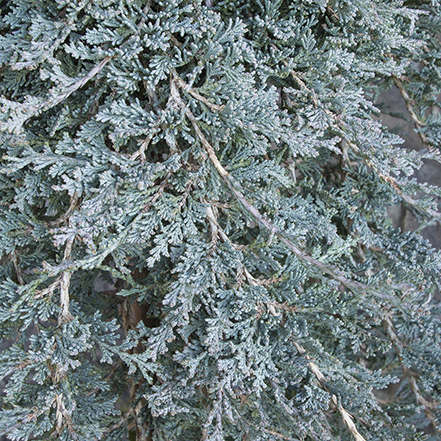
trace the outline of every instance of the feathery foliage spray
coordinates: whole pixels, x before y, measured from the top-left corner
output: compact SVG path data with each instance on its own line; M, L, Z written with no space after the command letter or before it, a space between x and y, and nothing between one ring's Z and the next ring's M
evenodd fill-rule
M426 159L440 161L441 124L439 95L441 87L440 0L8 0L0 2L0 258L0 336L13 342L0 356L0 376L5 385L0 401L0 432L11 440L266 441L289 440L439 440L441 362L439 305L434 299L439 288L441 255L418 233L395 230L387 214L388 207L403 203L424 226L441 220L437 205L441 189L416 181L414 174ZM402 139L379 122L378 96L396 86L407 104L408 116L425 147L419 152L401 148ZM109 282L107 292L97 285L99 279ZM387 388L392 392L380 399L379 390Z

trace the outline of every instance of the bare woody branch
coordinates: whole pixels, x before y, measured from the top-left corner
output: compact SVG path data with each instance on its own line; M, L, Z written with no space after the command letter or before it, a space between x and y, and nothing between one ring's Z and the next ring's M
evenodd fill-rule
M208 205L207 210L207 218L209 221L212 231L212 235L216 237L216 239L218 235L224 243L229 243L233 249L239 249L229 238L225 233L218 223L212 207ZM244 275L248 282L252 286L256 286L271 283L270 281L266 281L260 280L254 278L249 271L242 262L239 262Z
M59 325L64 323L73 319L73 318L69 311L69 293L70 281L72 276L72 272L68 271L63 271L60 277L49 289L53 286L58 286L59 282L60 292L60 301L61 311L58 320ZM63 262L69 261L71 254L73 248L74 238L69 238L66 242L63 259ZM69 209L65 215L66 219L67 220L78 205L79 200L77 192L74 192L74 194L71 198L70 205Z
M70 301L69 294L70 281L73 274L69 271L63 271L60 278L60 303L61 311L59 315L58 320L59 326L73 319L73 317L69 311L69 305ZM73 245L74 239L69 239L66 243L63 261L69 260Z
M81 78L73 84L71 86L67 87L65 91L54 98L46 101L40 105L38 110L42 109L45 110L55 106L63 101L71 95L72 93L81 88L90 80L96 76L113 57L107 56L98 64L93 68L91 70L88 74Z
M79 439L77 434L74 428L72 419L70 415L67 411L65 407L63 397L63 393L61 393L56 396L55 400L56 404L56 424L55 431L52 435L60 435L63 429L64 423L65 422L68 428L70 434L73 440L76 441Z
M154 135L150 134L143 140L141 144L139 149L131 155L130 159L134 160L140 157L142 162L146 161L146 157L145 152L149 145Z

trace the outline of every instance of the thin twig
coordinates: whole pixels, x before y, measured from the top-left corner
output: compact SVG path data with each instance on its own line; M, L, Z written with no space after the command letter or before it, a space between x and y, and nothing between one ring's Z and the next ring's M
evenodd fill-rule
M68 271L63 271L60 278L60 303L61 311L58 318L58 323L61 327L62 324L72 320L74 318L69 311L69 291L70 281L72 276L72 272ZM74 239L68 239L65 248L63 261L69 260L70 256L73 246Z
M331 399L333 402L337 407L342 417L343 421L348 428L351 433L356 441L365 441L365 439L358 431L353 421L353 417L340 405L339 406L337 398L334 394Z
M34 299L39 299L44 297L47 295L51 296L55 290L56 289L60 286L61 279L61 275L47 288L40 290L36 290L35 292Z
M123 424L127 423L129 418L133 415L133 411L134 410L130 409L128 411L123 414L121 420L117 423L116 423L109 427L105 429L105 430L101 438L106 434L113 431L113 430L117 429L123 425Z
M23 123L41 111L47 110L57 105L63 101L67 98L74 92L82 87L89 81L96 76L113 57L111 56L107 56L86 75L64 90L64 92L39 104L31 105L23 104L23 109L29 110L29 112Z
M184 192L178 205L179 210L180 209L183 207L187 200L192 188L193 188L193 182L190 180L186 185L185 191Z
M179 87L183 89L184 91L188 93L211 109L213 112L217 112L221 111L226 107L223 105L218 105L210 102L208 99L201 95L196 91L188 86L177 73L173 70L172 71L173 76Z
M130 159L134 160L138 158L140 155L142 163L143 162L145 162L146 158L145 152L153 137L153 135L149 134L142 142L139 149L130 156Z
M86 75L67 88L66 88L65 92L52 99L49 100L43 103L39 106L45 110L55 106L63 101L71 95L72 93L81 88L90 80L96 76L113 57L111 56L107 56Z
M240 245L234 244L226 234L218 222L213 209L211 206L208 206L206 212L207 210L207 218L209 221L212 231L212 242L213 244L219 235L224 243L228 243L233 249L238 250L240 249ZM254 278L252 275L242 262L238 260L238 262L249 284L252 286L268 285L276 282L280 279L270 278L272 279L264 279L262 280L259 276L259 279ZM276 307L277 302L275 302L272 308Z
M337 397L333 394L331 397L331 400L335 405L338 409L342 417L343 421L348 428L351 433L356 441L365 441L365 439L358 431L353 421L353 417L338 403ZM309 360L308 366L311 371L319 382L322 388L328 392L330 392L328 388L325 384L327 380L320 370L318 366L313 362ZM306 354L306 350L300 345L296 342L293 343L297 350L301 355L305 354L305 359L310 360L310 356Z
M405 89L400 78L393 74L393 79L394 83L398 89L405 103L406 108L410 115L412 121L423 144L429 151L433 151L433 147L429 144L431 144L425 134L418 130L419 129L427 125L419 119L414 110L412 105L413 103L408 93Z
M143 212L148 212L150 209L159 198L162 194L167 186L169 180L172 175L172 171L169 171L164 179L160 185L157 192L155 194L150 201L146 204L145 205L143 209Z
M34 413L26 415L26 417L19 421L15 424L7 428L1 432L0 431L0 436L4 436L18 428L21 428L26 424L37 418L48 410L52 404L52 402L49 406L41 409L39 409L33 408L35 409Z
M72 419L70 415L67 411L64 405L63 393L59 393L55 399L57 407L56 412L56 425L54 433L51 435L60 435L62 431L63 427L63 420L66 421L67 426L70 434L73 440L77 440L79 439L74 428Z
M211 257L213 254L216 248L217 242L219 235L219 231L218 224L216 220L216 216L214 215L214 211L211 206L207 206L207 218L209 222L211 229L211 239L209 256Z
M57 226L65 222L69 218L72 213L77 207L79 203L80 198L79 197L77 191L75 191L70 200L70 205L68 209L65 213L55 220L53 221L48 222L48 226L52 227Z
M104 381L107 385L109 381L115 373L120 367L122 363L122 361L120 358L119 360L112 368L108 375L104 378ZM85 394L85 397L89 397L102 390L101 387L96 387Z
M376 172L378 176L393 187L396 192L404 201L418 210L422 210L431 216L441 221L441 213L437 211L430 208L423 208L418 206L418 201L417 201L406 194L402 191L396 179L391 176L386 174L379 171L377 167L371 159L364 158L366 164ZM358 146L352 142L345 138L346 143L357 153L361 154Z
M427 418L438 433L441 433L441 429L432 410L435 408L435 404L426 400L422 395L416 380L417 376L412 370L405 365L401 352L402 343L398 337L395 331L390 314L386 314L384 318L384 322L387 334L391 341L408 382L415 397L418 405L423 406Z

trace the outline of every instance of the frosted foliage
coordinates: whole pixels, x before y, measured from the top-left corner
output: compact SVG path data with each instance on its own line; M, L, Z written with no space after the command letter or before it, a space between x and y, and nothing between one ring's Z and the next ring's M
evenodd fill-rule
M440 160L441 8L439 1L331 0L8 0L0 2L0 338L11 345L0 353L0 435L12 440L217 441L439 440L441 362L439 294L441 255L420 233L426 227L440 222L440 188L417 179L417 171L426 163ZM391 115L407 121L423 149L407 151L398 132L388 130L380 118L389 112L380 95L395 88L407 113ZM391 207L403 207L416 218L416 231L395 229L387 214Z

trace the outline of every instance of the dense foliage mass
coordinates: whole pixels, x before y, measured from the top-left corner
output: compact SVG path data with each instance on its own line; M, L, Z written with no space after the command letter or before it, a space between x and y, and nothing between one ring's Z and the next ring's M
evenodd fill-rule
M440 161L441 124L439 95L441 86L440 0L7 0L1 2L0 44L0 254L2 259L0 294L0 335L12 345L0 354L0 377L6 385L0 399L0 433L12 440L264 441L287 440L439 440L441 384L440 309L435 300L440 283L441 256L419 233L394 230L386 209L401 203L415 214L422 227L441 220L437 205L441 189L416 181L414 173L426 159ZM379 94L397 86L424 147L420 152L403 150L401 138L380 124Z

